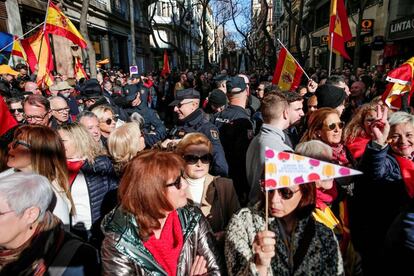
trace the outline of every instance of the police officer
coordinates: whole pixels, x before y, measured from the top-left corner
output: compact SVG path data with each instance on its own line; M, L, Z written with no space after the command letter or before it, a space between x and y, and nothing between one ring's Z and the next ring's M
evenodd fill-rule
M254 135L254 129L253 124L250 118L250 112L246 109L247 99L248 101L247 85L242 77L232 77L227 83L227 96L230 104L222 111L214 114L212 121L218 127L220 135L220 140L222 144L229 167L229 175L235 185L235 189L239 197L239 201L243 204L247 203L247 197L249 190L246 174L246 153L249 145Z
M227 176L228 172L228 167L222 146L220 142L218 130L206 117L203 111L199 108L200 102L200 93L192 88L177 91L175 99L169 106L174 106L174 111L178 117L178 124L170 132L170 138L177 139L182 138L182 136L188 133L197 132L202 133L208 137L212 143L213 147L213 153L212 174L214 175Z

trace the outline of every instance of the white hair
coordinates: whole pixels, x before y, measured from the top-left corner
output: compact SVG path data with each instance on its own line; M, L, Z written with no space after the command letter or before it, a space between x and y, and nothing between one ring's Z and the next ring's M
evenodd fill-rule
M321 160L327 161L331 161L333 153L332 152L332 148L328 145L318 140L312 140L305 142L301 143L296 146L295 153L309 157Z
M11 209L18 215L22 215L25 210L31 207L35 207L39 208L39 215L38 220L42 220L46 211L50 205L54 194L51 188L51 185L49 181L46 177L33 173L16 172L10 175L0 178L0 196L4 198Z
M390 127L392 127L396 125L401 124L410 123L414 128L414 115L412 115L406 112L400 111L396 112L393 112L395 113L391 114L388 120L390 125Z

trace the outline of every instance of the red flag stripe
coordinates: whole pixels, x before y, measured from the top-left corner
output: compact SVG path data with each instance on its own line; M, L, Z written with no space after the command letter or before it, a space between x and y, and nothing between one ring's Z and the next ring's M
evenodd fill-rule
M279 54L278 61L276 65L275 71L274 74L272 81L273 84L277 84L281 76L282 71L284 63L287 53L287 52L285 48L282 48Z
M86 42L77 36L70 32L65 29L55 25L47 24L46 25L46 29L45 31L52 34L61 36L65 37L70 40L74 43L78 45L82 48L86 48L87 46Z

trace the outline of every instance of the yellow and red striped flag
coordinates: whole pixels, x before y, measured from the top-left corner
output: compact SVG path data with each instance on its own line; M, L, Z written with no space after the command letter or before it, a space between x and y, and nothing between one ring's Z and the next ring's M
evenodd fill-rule
M414 87L413 83L414 79L414 57L412 57L399 67L389 72L386 79L389 83L387 86L386 91L383 93L382 98L383 102L389 107L393 109L400 109L402 105L401 99L403 94L408 93L408 103L410 103L410 99L414 91Z
M54 67L52 53L49 39L48 34L44 34L42 30L32 36L28 38L21 40L21 44L27 57L27 61L32 72L35 72L37 69L37 82L39 86L43 83L45 83L50 87L53 83L53 79L52 72Z
M344 4L344 0L331 0L330 16L329 33L328 47L331 48L331 34L333 39L332 44L332 51L340 55L349 60L351 60L345 48L345 42L352 40L352 34L349 25L346 9Z
M27 60L26 54L25 53L22 47L20 40L17 39L17 36L14 36L14 40L15 39L13 43L11 55L14 56L21 58L25 60Z
M278 85L281 90L289 91L293 91L299 86L303 72L300 66L286 49L282 48L279 54L278 61L273 76L272 83Z
M81 62L80 61L80 57L76 57L75 59L75 63L74 72L76 80L79 80L83 78L88 79L88 77L83 67Z
M65 37L82 48L86 48L87 44L85 40L73 24L68 17L66 17L58 7L51 2L50 2L47 13L46 24L45 32L48 33Z

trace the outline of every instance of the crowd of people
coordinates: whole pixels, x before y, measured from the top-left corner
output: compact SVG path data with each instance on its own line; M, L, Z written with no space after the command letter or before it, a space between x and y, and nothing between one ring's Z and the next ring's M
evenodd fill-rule
M283 91L273 84L271 74L265 70L246 74L230 74L225 70L214 73L188 70L169 74L126 74L119 70L101 70L96 78L76 80L57 74L51 87L39 87L25 65L21 64L14 69L6 65L0 65L0 136L0 275L389 275L411 275L414 271L410 263L414 255L414 113L409 101L399 110L390 109L380 100L386 86L384 73L366 68L335 70L330 77L325 70L309 70L311 78L294 91ZM266 146L278 151L287 151L362 171L362 175L337 179L323 180L271 190L267 198L263 189Z

